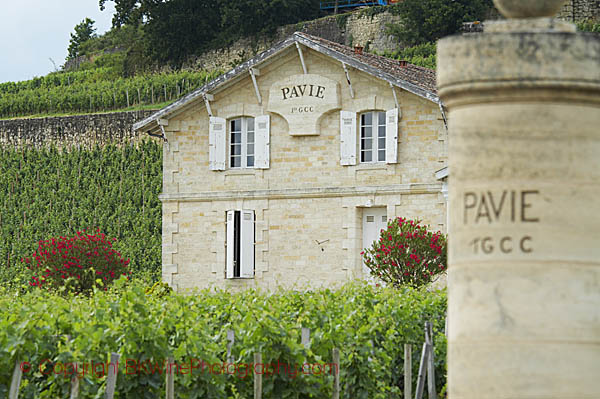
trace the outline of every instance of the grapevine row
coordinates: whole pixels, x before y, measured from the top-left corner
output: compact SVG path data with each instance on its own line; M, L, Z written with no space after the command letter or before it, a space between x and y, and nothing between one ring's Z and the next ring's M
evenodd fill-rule
M68 79L48 76L43 78L39 82L31 81L0 85L0 117L5 118L38 114L78 112L95 112L121 109L136 105L156 104L174 100L200 87L210 80L216 77L217 73L204 71L197 72L183 71L167 74L144 75L130 78L104 79L101 72L94 76L93 71L82 71L80 72L66 73Z

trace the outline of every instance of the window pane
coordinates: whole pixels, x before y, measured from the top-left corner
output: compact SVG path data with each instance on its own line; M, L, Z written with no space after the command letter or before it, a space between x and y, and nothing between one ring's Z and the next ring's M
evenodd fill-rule
M241 130L241 119L235 119L231 121L231 131L234 132L240 132Z
M232 145L231 148L232 155L241 155L241 145Z
M232 133L231 138L231 140L232 144L236 144L241 143L241 133Z
M372 152L370 151L366 151L362 153L362 162L372 162Z
M386 113L384 112L379 112L379 123L377 123L381 126L385 126L386 124Z
M248 132L247 135L247 142L250 143L254 143L254 132Z
M379 126L378 129L378 136L381 137L385 137L386 131L386 130L385 126Z
M370 127L363 127L362 130L362 137L372 137L372 128Z
M231 159L231 167L241 167L241 157L237 156L232 156Z
M254 165L254 156L248 156L247 159L247 166L249 167L253 167Z
M247 147L247 155L254 155L254 144L248 144Z
M385 138L379 138L378 141L378 149L380 150L385 149L385 146L386 142Z
M247 130L253 132L254 130L254 118L247 118Z
M383 162L381 161L385 161L385 149L383 150L379 150L378 152L379 158L378 156L378 161Z
M372 148L372 140L370 139L361 139L361 148L364 150L371 150Z
M369 112L361 115L361 124L364 125L372 125L372 114L373 113Z

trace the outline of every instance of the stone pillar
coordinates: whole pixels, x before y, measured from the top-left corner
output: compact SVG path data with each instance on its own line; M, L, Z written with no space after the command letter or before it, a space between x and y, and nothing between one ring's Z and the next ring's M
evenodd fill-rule
M450 37L438 43L438 78L439 94L449 111L449 188L450 192L448 386L450 399L600 398L600 41L597 35L575 33L574 25L549 18L563 6L563 0L494 0L500 11L510 19L486 24L485 33Z

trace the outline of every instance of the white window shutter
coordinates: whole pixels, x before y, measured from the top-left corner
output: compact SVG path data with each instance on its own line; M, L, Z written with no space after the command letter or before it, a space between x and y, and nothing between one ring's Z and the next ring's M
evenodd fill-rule
M226 218L226 278L233 278L234 276L234 226L234 217L235 211L231 210L227 211Z
M398 163L398 119L399 111L397 107L386 112L386 163Z
M255 258L255 216L253 210L243 210L241 217L241 257L240 255L241 262L240 277L245 278L254 278Z
M226 152L226 121L224 118L214 117L210 117L209 124L209 166L210 170L225 170Z
M357 116L356 112L346 111L340 111L340 161L341 165L356 165L357 161L357 155L356 144L358 132L357 131Z
M255 168L262 169L268 169L270 161L270 115L262 115L255 118Z

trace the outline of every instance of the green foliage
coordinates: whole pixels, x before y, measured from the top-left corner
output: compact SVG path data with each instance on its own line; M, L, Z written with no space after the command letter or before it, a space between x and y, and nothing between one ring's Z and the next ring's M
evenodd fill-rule
M28 283L23 262L18 261L34 252L39 240L63 234L71 235L84 229L91 231L98 227L108 235L119 240L113 245L123 256L132 260L131 271L137 276L150 274L155 278L160 275L161 259L161 205L158 198L162 185L162 146L152 141L145 141L135 146L129 145L121 148L111 145L101 148L97 146L90 149L77 148L61 151L54 147L42 149L26 149L0 148L0 281L5 285L23 286Z
M113 21L114 28L129 25L142 28L145 43L143 47L144 55L147 59L178 67L190 57L211 49L218 49L230 44L239 38L272 34L280 26L318 17L320 13L319 0L235 0L171 0L166 2L151 0L109 0L115 3L116 11ZM100 0L100 6L103 7L107 0Z
M459 32L463 22L484 19L485 15L493 5L491 0L405 0L390 8L401 17L401 23L388 25L388 33L393 35L408 46L426 42L433 42L445 36Z
M163 298L169 295L174 291L172 289L167 283L163 282L157 281L150 287L146 288L145 292L147 296L148 295L155 296L159 298Z
M600 33L600 22L595 21L591 20L586 20L588 21L584 21L577 23L577 28L578 30L583 32Z
M70 33L70 40L68 50L68 54L67 59L71 59L76 57L80 55L80 46L85 42L95 36L94 21L89 18L85 18L82 22L75 26L74 33Z
M22 82L9 82L0 84L0 117L14 117L27 115L62 112L92 112L122 109L130 105L151 104L174 100L200 87L218 75L218 72L197 71L182 71L166 74L140 75L133 78L119 78L120 73L110 66L103 66L93 69L85 69L80 71L52 73L46 76Z
M380 279L391 286L398 287L405 285L417 287L431 283L435 277L447 269L447 246L446 237L439 232L433 233L429 231L426 226L419 225L420 221L413 221L398 217L388 222L387 228L381 230L379 240L375 241L372 246L361 253L365 263L372 275Z
M42 289L86 294L99 285L105 289L116 280L122 276L128 276L130 273L126 267L131 261L123 259L120 253L111 247L115 239L107 237L97 229L96 233L80 231L72 237L65 237L53 238L39 241L38 249L29 257L23 259L31 275L30 285Z
M436 42L431 42L429 43L425 43L410 47L406 47L398 51L392 52L387 51L382 54L383 56L399 60L404 60L414 65L434 69L436 68Z
M71 376L51 373L50 366L79 362L88 364L87 374L80 381L80 399L102 397L106 380L100 367L95 374L88 365L108 361L109 352L121 354L116 396L120 398L156 398L164 395L163 361L172 355L178 364L221 364L227 360L227 330L232 329L236 337L230 354L239 369L232 375L219 374L219 367L202 371L196 367L191 374L175 374L175 390L177 398L251 398L253 394L253 373L243 365L253 363L253 353L261 351L264 364L281 364L279 373L263 376L263 398L327 398L332 396L333 375L302 374L303 363L316 364L331 363L332 347L340 348L340 378L343 398L360 398L379 399L400 398L403 381L403 343L410 343L418 349L424 341L424 321L433 321L436 362L436 383L439 393L445 382L446 341L443 334L446 305L446 293L371 287L366 285L349 284L337 290L258 292L250 290L239 293L202 291L192 295L173 294L163 297L147 296L142 285L118 280L114 290L98 291L91 297L77 296L65 297L44 292L19 295L0 289L0 396L5 398L15 361L26 362L33 369L23 374L21 397L51 398L68 397ZM300 343L301 327L311 328L311 342L307 349ZM420 350L413 350L413 387L417 380ZM146 373L138 368L141 362L148 366ZM45 364L44 373L37 371L40 363Z

